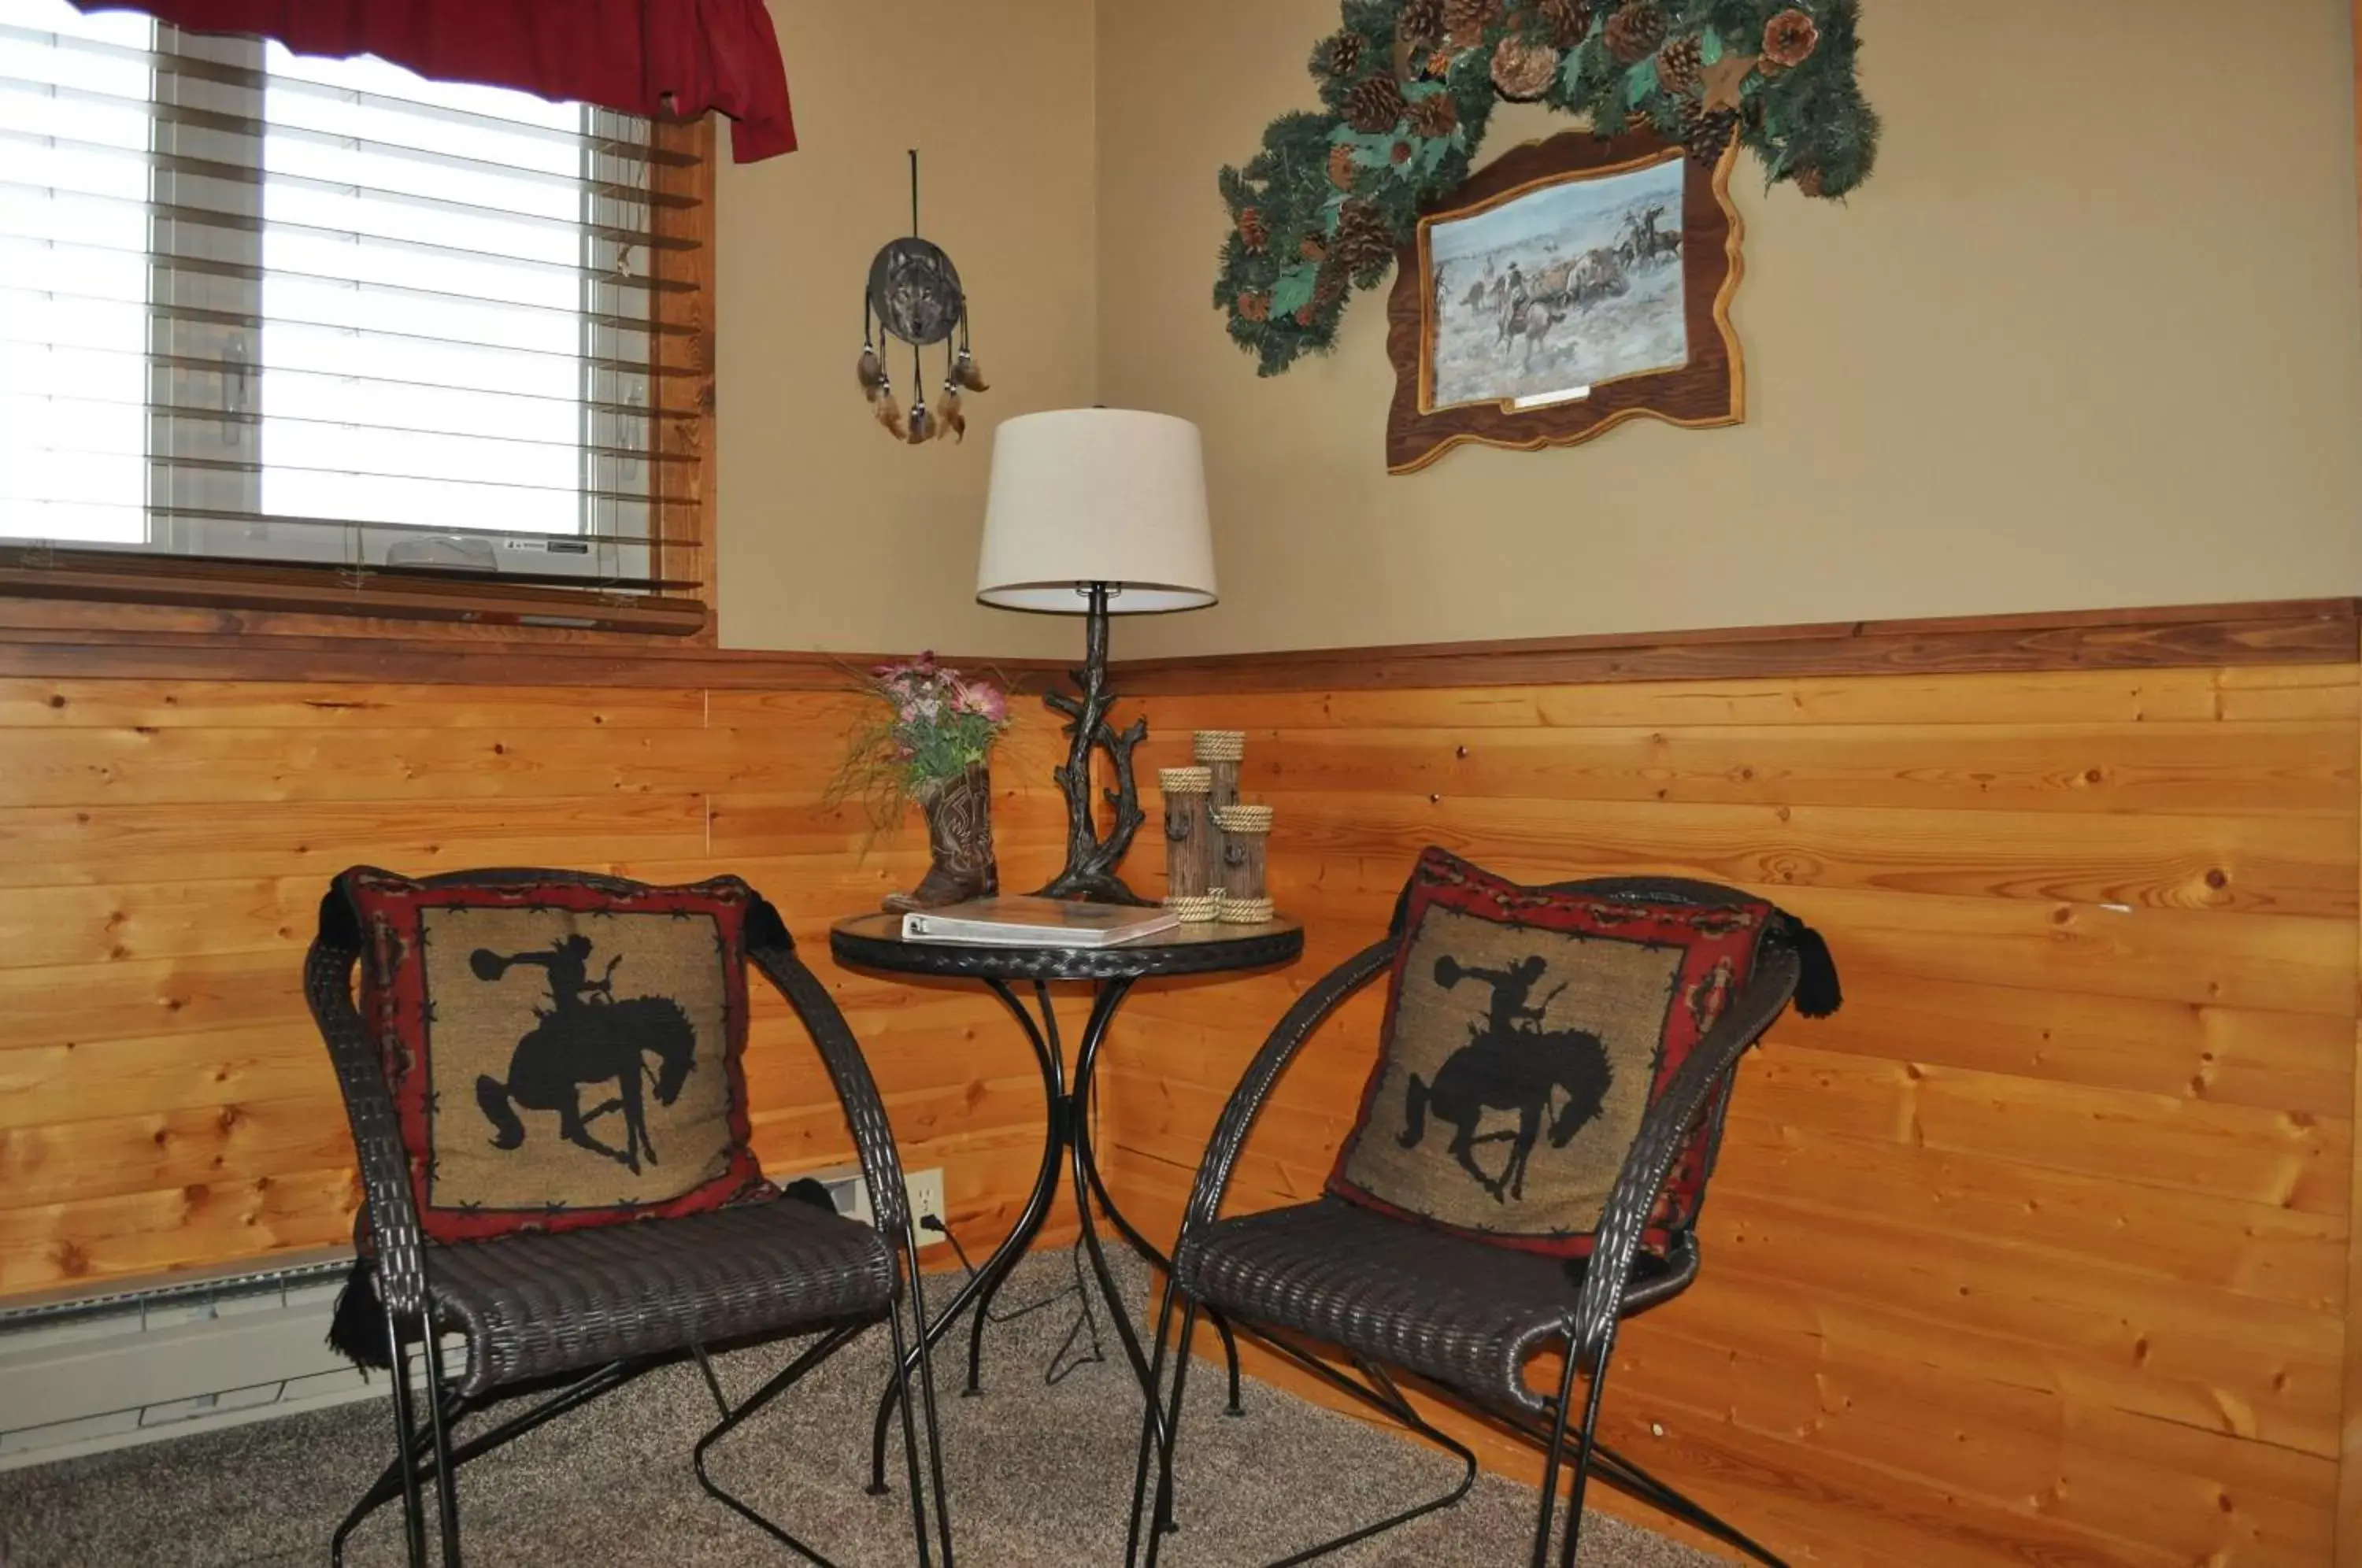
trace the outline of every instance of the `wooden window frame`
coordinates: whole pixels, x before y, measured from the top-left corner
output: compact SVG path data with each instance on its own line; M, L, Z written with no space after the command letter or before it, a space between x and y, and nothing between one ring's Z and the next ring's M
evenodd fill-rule
M660 491L651 514L653 576L659 581L694 583L694 590L648 593L514 584L455 575L447 580L303 565L262 566L163 555L81 551L34 545L0 546L0 627L146 632L204 630L413 638L445 636L642 642L653 636L710 647L715 641L714 233L715 135L710 116L691 121L658 120L652 138L657 151L692 155L694 163L658 162L652 173L658 193L693 196L693 206L658 205L652 212L657 235L692 241L686 248L651 248L656 277L692 285L656 294L652 307L658 322L690 330L651 336L650 406L694 410L692 418L660 421L656 436L676 478Z

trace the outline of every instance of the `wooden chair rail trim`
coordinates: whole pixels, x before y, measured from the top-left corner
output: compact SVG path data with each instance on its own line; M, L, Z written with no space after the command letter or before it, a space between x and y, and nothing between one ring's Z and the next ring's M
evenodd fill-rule
M0 626L0 678L108 678L304 682L337 681L498 687L571 687L800 690L844 689L872 666L906 655L724 649L695 646L684 639L636 648L538 638L528 634L464 642L422 637L347 637L243 633L102 632ZM1064 662L945 656L946 664L997 670L1021 690L1034 690L1065 672Z
M349 577L319 566L270 566L163 557L129 556L110 559L82 553L51 564L26 565L27 550L0 547L0 593L103 604L179 606L193 609L398 619L420 622L504 625L545 624L646 635L693 637L708 629L712 619L704 601L665 594L602 592L595 589L530 585L460 577L436 579L384 569Z
M1794 677L2013 672L2353 662L2362 649L2362 622L2356 599L2337 599L1813 624L1259 653L1118 662L1119 687L1129 696L1232 691L1440 688Z
M1114 666L1119 690L1129 697L1234 691L1483 687L1660 680L2351 663L2362 657L2362 601L2323 600L1311 650L1122 661ZM525 632L464 642L435 638L298 635L248 630L227 614L222 631L176 632L0 624L0 677L102 677L304 681L348 679L425 684L833 689L886 655L705 648L680 641L637 647ZM968 656L946 661L996 668L1024 690L1063 679L1068 661Z

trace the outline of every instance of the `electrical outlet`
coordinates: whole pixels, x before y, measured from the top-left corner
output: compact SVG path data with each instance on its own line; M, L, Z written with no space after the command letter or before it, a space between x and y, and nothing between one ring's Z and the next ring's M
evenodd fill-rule
M855 1165L810 1173L827 1188L839 1213L865 1223L875 1223L866 1179ZM944 1173L940 1166L904 1172L907 1198L913 1222L929 1214L946 1220ZM942 1242L944 1233L921 1229L917 1235L922 1249Z
M911 1210L914 1222L930 1214L948 1223L944 1173L940 1166L919 1170L905 1170L905 1182ZM919 1243L922 1247L941 1242L944 1233L922 1229L919 1232Z

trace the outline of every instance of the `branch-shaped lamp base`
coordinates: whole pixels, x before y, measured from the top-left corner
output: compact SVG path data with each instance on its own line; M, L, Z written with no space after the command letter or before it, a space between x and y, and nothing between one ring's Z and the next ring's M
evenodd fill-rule
M1052 772L1066 801L1068 827L1066 867L1037 895L1074 900L1139 906L1153 902L1134 893L1116 872L1143 819L1135 778L1133 754L1148 734L1144 717L1118 733L1107 719L1115 699L1108 680L1109 584L1088 583L1086 666L1071 671L1081 694L1047 693L1044 704L1067 720L1063 731L1071 740L1066 762ZM1109 755L1117 787L1101 791L1115 815L1109 833L1101 837L1093 798L1092 754L1103 748Z

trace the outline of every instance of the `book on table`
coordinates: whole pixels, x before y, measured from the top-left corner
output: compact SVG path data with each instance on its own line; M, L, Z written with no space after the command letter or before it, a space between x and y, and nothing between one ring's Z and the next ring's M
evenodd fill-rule
M1163 908L1087 903L1029 896L1004 896L970 900L903 915L902 935L906 940L982 945L1101 948L1139 941L1175 931L1180 922L1176 915Z

